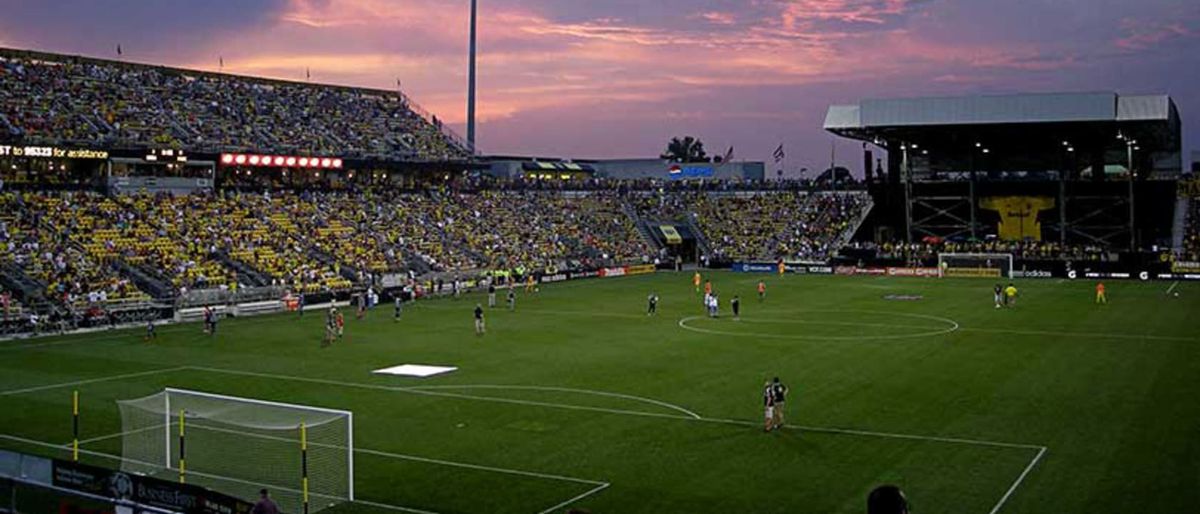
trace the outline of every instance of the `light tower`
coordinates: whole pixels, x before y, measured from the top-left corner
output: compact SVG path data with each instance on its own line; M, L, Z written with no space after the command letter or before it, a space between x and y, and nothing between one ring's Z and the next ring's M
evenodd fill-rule
M467 141L473 152L475 144L475 105L476 83L476 34L477 0L471 0L471 4L469 38L469 59L468 82L467 125Z

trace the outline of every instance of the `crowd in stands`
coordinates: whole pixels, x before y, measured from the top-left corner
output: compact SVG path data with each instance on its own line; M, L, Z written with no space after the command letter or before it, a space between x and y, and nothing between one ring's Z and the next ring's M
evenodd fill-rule
M41 295L72 308L83 308L91 305L118 300L134 300L147 298L146 294L135 286L131 280L118 274L104 260L95 258L78 243L78 237L85 236L96 229L96 220L105 215L94 209L76 204L71 198L37 196L28 199L11 193L0 194L0 209L7 217L0 228L0 265L10 265L19 268L42 287Z
M102 147L152 147L212 151L246 151L368 158L431 160L464 159L470 154L443 131L440 123L420 117L402 95L390 92L283 82L139 65L69 58L29 57L6 52L0 55L0 134L30 143L64 143Z
M1185 229L1182 243L1182 247L1177 258L1181 260L1192 262L1200 262L1200 198L1192 198L1187 202L1188 210L1185 216Z
M0 197L0 265L13 265L40 286L47 297L75 307L122 300L167 298L198 289L235 290L242 287L270 285L307 293L345 290L353 286L375 283L384 273L406 274L410 268L447 272L496 269L544 270L648 262L652 253L614 192L595 192L572 195L540 191L449 192L432 190L421 193L370 190L357 192L286 192L241 193L232 191L173 196L141 194L108 196L93 192L7 193Z
M822 260L831 256L839 240L861 216L869 203L869 197L864 194L850 193L821 193L805 194L788 192L735 195L702 195L695 204L697 222L708 238L716 257L723 260L746 260L773 261L781 258L789 260Z

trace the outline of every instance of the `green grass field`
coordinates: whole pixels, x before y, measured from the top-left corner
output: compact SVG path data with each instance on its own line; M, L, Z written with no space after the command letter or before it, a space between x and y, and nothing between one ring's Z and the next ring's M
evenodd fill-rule
M397 324L383 305L361 322L347 316L347 342L320 349L323 318L318 312L226 320L212 339L195 324L164 326L156 343L143 343L141 330L0 343L0 447L61 457L59 446L71 440L71 390L81 391L83 440L91 462L121 451L117 400L151 395L167 386L354 411L357 501L326 512L547 513L580 506L594 513L862 513L867 491L882 482L901 485L918 514L1193 512L1200 499L1200 292L1193 284L1178 284L1179 298L1164 294L1171 283L1109 282L1109 305L1092 304L1092 281L1018 280L1021 295L1015 308L994 310L988 280L713 274L724 317L706 319L686 273L545 285L537 295L520 295L516 311L489 310L487 336L474 336L470 312L482 295L417 302ZM787 430L763 433L760 392L764 381L778 374L791 388ZM376 376L371 370L406 363L458 366L454 373L425 379ZM730 320L727 303L735 292L743 297L743 321ZM653 290L662 297L658 316L645 315L645 297ZM761 278L769 284L767 301L756 301L753 285ZM889 294L922 295L917 301L885 300Z

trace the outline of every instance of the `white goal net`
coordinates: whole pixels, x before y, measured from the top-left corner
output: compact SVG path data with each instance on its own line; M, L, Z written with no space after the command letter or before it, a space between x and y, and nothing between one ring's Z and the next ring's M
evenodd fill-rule
M938 268L942 277L996 278L1012 278L1013 258L1012 254L1000 253L939 253L938 258Z
M303 512L303 493L307 487L310 512L315 512L345 501L353 501L353 424L351 412L168 388L152 396L118 402L122 421L122 470L173 479L180 477L181 461L186 481L253 502L262 488L269 489L281 511L298 514ZM302 431L305 449L302 453Z

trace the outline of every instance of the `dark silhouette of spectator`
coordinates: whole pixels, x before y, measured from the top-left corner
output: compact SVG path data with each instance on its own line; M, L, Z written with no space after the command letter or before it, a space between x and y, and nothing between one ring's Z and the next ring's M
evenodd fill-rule
M867 514L909 514L907 499L899 487L892 485L882 485L877 487L869 493L867 501Z

